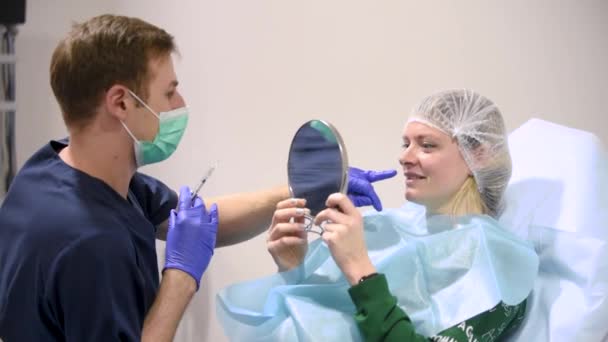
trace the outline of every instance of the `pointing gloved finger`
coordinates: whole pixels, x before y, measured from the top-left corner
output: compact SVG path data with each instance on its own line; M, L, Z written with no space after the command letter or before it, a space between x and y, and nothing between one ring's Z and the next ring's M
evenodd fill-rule
M394 177L397 173L397 171L395 170L384 170L382 171L368 171L368 177L367 177L370 182L374 182L387 179Z

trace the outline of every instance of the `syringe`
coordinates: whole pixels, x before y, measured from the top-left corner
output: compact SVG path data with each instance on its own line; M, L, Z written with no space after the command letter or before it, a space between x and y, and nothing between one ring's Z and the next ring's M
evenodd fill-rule
M209 169L194 192L192 193L191 198L191 202L194 201L194 200L201 189L213 172L217 166L217 161L213 166L209 168Z

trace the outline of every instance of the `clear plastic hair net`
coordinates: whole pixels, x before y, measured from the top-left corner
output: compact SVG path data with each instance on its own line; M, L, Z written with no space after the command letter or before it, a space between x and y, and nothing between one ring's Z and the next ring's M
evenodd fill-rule
M424 99L415 107L409 121L418 121L441 130L456 139L461 153L473 175L482 199L488 210L489 215L496 217L500 214L502 207L502 197L511 175L512 168L504 122L498 107L490 100L470 90L464 89L441 91Z

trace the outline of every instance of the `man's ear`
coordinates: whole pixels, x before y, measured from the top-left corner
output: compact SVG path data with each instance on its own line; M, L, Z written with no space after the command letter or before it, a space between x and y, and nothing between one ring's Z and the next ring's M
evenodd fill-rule
M128 89L124 86L116 84L111 87L105 92L104 99L103 103L106 108L107 112L121 121L125 121L127 114L129 108L135 106L132 98L128 92Z

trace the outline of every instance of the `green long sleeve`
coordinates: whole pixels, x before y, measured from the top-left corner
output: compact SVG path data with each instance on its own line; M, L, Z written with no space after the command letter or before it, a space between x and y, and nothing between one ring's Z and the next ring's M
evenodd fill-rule
M486 342L497 341L500 337L504 337L520 325L525 313L525 301L515 306L510 306L500 303L495 307L444 331L435 336L427 337L416 333L415 329L408 316L397 304L397 300L390 292L384 274L380 274L350 288L349 293L357 311L354 317L363 338L367 341L407 341L416 342L420 341L465 342L473 341Z

